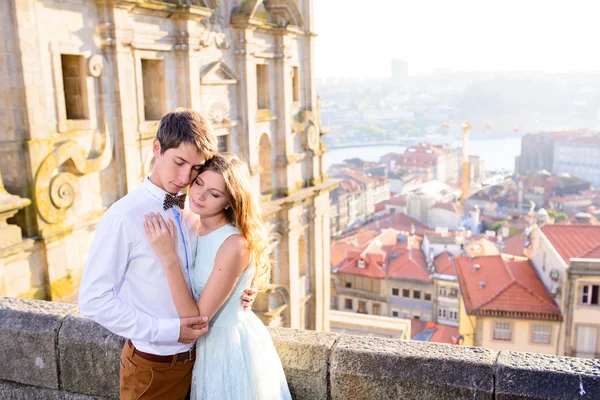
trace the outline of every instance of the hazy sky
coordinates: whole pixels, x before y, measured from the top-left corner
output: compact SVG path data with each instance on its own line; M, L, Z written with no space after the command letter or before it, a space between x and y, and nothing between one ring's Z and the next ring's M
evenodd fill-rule
M433 68L448 68L461 71L540 71L555 72L578 71L600 71L600 33L599 27L600 2L594 0L362 0L314 0L316 43L316 77L385 77L391 74L391 59L400 58L408 62L409 74L428 72Z

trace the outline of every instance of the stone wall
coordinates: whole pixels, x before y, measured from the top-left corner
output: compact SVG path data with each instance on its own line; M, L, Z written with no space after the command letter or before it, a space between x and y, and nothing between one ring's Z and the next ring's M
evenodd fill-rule
M291 390L295 399L385 399L389 398L420 399L600 399L600 360L582 359L513 352L494 352L486 349L390 339L363 337L273 327L270 332L282 360ZM118 399L119 356L124 340L87 319L72 305L40 301L0 298L0 399Z

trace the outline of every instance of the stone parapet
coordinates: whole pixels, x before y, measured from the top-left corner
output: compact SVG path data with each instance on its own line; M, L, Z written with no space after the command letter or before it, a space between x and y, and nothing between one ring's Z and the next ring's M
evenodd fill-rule
M513 352L494 352L488 349L409 341L279 328L268 328L283 364L294 399L449 399L600 399L600 360L596 360ZM61 399L118 399L119 356L124 340L82 316L74 305L0 297L0 399L56 398Z

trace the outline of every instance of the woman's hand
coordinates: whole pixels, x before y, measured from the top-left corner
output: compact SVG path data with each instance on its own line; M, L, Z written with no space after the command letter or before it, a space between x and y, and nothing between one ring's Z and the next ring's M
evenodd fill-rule
M149 241L151 245L164 265L166 267L172 263L179 265L179 260L175 251L177 235L173 221L169 220L166 223L161 214L151 213L145 215L144 227Z

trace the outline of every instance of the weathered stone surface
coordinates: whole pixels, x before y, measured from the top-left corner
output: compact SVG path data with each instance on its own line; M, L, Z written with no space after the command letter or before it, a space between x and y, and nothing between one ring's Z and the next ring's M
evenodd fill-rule
M89 319L77 312L66 317L59 332L58 340L60 368L60 381L61 389L71 392L117 399L119 398L119 371L120 365L119 361L121 352L125 339L112 333Z
M291 392L295 399L327 399L329 386L329 360L332 347L341 335L337 334L281 328L268 328L283 365Z
M21 300L1 297L0 302L0 352L1 356L0 369L0 378L6 380L52 389L59 389L57 363L58 350L57 345L57 336L64 317L75 310L75 306L41 301Z
M508 400L517 399L600 399L600 360L553 356L549 355L514 352L501 352L494 367L495 375L496 399Z
M330 367L331 399L434 399L438 400L463 398L480 399L491 399L493 395L493 372L492 367L496 354L488 349L455 346L411 341L344 335L337 342L333 348Z
M68 393L69 392L41 388L4 381L0 381L0 400L30 400L34 399L63 400L104 400L99 397L93 397L85 395Z

